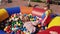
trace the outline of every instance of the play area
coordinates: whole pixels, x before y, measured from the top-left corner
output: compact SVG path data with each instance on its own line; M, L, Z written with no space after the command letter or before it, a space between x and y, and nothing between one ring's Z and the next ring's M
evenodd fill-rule
M60 16L58 15L53 14L52 11L50 10L41 9L41 8L25 7L25 6L22 6L22 7L12 7L12 8L4 8L4 9L0 9L0 22L1 22L1 25L3 24L4 26L1 26L1 27L4 27L4 29L2 28L4 32L5 31L6 34L10 34L11 33L11 34L43 34L46 33L46 34L49 34L50 32L54 32L54 31L58 33L59 32L60 33L60 27L59 26L60 26L60 23L59 22L60 22ZM3 22L2 22L3 21ZM5 26L5 27L4 26ZM56 29L55 29L56 28ZM2 33L2 32L1 33Z
M54 13L52 9L50 9L49 5L45 6L44 8L40 8L36 7L38 5L32 6L30 4L27 6L19 6L11 7L1 8L0 11L0 34L60 34L60 15L55 13Z

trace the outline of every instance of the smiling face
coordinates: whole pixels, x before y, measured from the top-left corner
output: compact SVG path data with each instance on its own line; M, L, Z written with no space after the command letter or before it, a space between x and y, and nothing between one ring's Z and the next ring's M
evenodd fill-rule
M48 7L46 6L44 6L44 10L48 10Z

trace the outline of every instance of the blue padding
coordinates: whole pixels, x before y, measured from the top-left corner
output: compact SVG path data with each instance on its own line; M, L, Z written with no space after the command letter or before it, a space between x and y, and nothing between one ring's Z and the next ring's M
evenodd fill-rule
M7 11L9 15L11 15L15 13L20 13L20 7L13 7L9 8L5 8Z
M53 13L49 16L52 18L53 18L60 15L54 14Z
M6 32L5 32L1 30L0 29L0 34L6 34Z

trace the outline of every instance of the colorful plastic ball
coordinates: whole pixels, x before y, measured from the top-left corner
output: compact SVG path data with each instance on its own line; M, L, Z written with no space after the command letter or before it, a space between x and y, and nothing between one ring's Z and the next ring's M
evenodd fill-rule
M38 25L38 27L41 27L41 25Z
M21 31L21 34L25 34L25 33Z
M22 32L19 30L17 30L16 34L20 34Z
M37 17L35 15L34 17L34 21L36 21Z
M13 32L12 30L11 34L15 34L14 30Z
M24 27L23 30L24 31L28 30Z
M45 26L40 27L43 29L41 30L45 30Z

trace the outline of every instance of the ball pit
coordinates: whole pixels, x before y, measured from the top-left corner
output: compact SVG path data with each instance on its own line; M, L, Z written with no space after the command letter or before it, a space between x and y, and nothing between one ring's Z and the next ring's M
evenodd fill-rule
M41 27L42 29L40 30L45 30L45 25L44 27L42 26L40 26L40 22L38 18L35 16L36 17L32 16L30 13L29 15L25 14L22 16L21 13L17 13L19 14L14 14L10 16L12 17L9 17L9 19L5 21L7 25L4 29L4 32L5 30L7 34L13 33L20 34L20 32L23 32L27 34L28 32L30 34L36 32L36 27L35 27L36 25L39 29ZM20 19L20 17L21 16L24 18ZM34 20L30 20L30 18L32 19ZM16 31L21 31L19 32ZM28 18L28 19L27 20L27 18ZM35 18L35 21L34 19ZM23 21L23 19L24 19L24 20ZM12 24L9 24L10 23Z
M6 18L9 17L8 19L3 22L5 23L5 27L4 30L6 32L6 34L35 34L39 32L43 32L45 30L48 29L48 26L47 25L51 21L52 18L50 16L51 13L50 10L47 11L43 9L40 9L40 8L32 8L32 7L21 7L19 8L19 7L15 7L15 8L6 8L5 13L7 11L8 14L6 14L7 16ZM19 11L22 11L19 13ZM17 10L15 11L15 9ZM26 10L25 9L26 8ZM28 9L28 8L30 8ZM10 10L10 9L12 9ZM30 11L29 10L30 9ZM27 11L28 11L28 12ZM9 16L10 16L10 17ZM50 26L50 25L49 26ZM52 27L52 26L51 27Z

